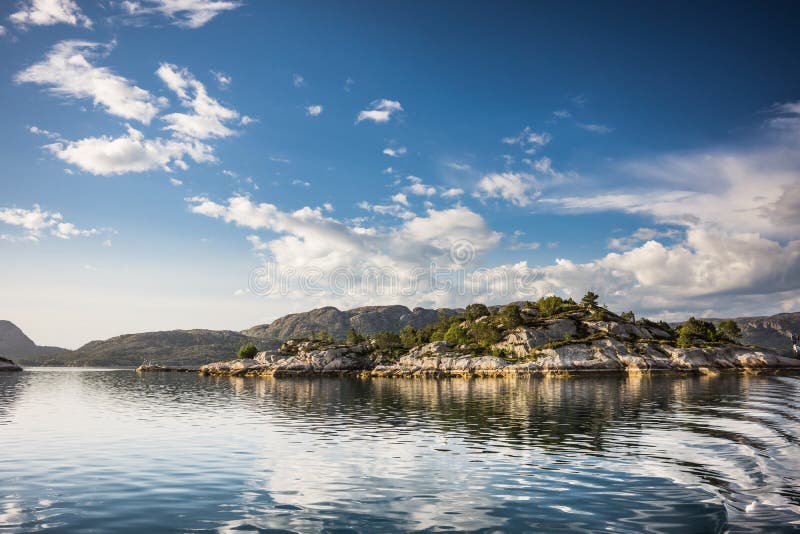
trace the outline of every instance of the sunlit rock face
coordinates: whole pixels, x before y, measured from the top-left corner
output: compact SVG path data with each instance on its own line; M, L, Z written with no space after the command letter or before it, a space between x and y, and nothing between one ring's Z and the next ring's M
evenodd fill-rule
M393 359L371 352L366 344L353 346L343 345L321 346L319 342L308 341L287 343L280 350L260 352L254 359L231 360L204 365L199 370L202 374L240 376L250 375L279 376L323 374L359 374L363 376L412 377L434 377L455 376L466 377L519 376L583 371L627 372L674 371L705 372L712 370L800 369L800 360L785 358L771 352L733 345L698 348L679 348L655 342L625 342L612 337L585 342L568 343L552 348L543 348L523 359L507 359L495 356L470 354L466 348L442 342L435 342L411 349Z

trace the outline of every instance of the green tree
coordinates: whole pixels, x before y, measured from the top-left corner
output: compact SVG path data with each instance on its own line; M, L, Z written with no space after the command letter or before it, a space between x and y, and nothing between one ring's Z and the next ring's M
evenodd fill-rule
M563 305L563 300L557 296L553 295L551 296L543 297L538 301L539 315L544 318L552 316L558 313L561 309Z
M474 321L482 317L490 315L490 311L486 305L479 303L475 303L467 306L465 310L464 316L467 320Z
M711 322L696 319L692 317L677 329L678 337L677 341L679 346L684 347L691 346L697 338L702 341L717 341L717 335L716 327Z
M499 315L504 325L508 328L514 328L523 324L523 318L519 306L513 304L509 304L500 309Z
M717 326L717 337L730 341L737 341L742 335L741 329L735 321L728 319L720 322Z
M242 346L241 346L238 352L238 359L252 359L257 355L258 351L257 347L253 343L248 343Z
M382 331L371 336L377 348L382 349L400 348L402 345L399 335L395 333L386 331Z
M346 337L346 344L351 345L358 345L364 341L364 337L357 332L354 328L350 328L347 332Z
M622 313L620 317L624 320L628 322L634 323L636 322L635 317L635 315L633 311L630 311Z
M599 300L599 295L589 290L581 299L581 304L588 307L592 307L597 306L598 298Z
M458 345L462 344L469 343L469 338L466 331L457 323L452 324L444 335L444 340L448 343Z
M414 328L408 325L401 330L399 335L402 345L407 348L411 348L419 344L420 342L417 332Z
M325 330L320 330L322 331L317 332L315 338L317 341L321 341L326 342L332 341L332 338L329 333Z
M478 323L474 323L469 329L469 333L474 342L482 346L487 346L499 341L501 337L501 333L491 324L488 322L482 322Z

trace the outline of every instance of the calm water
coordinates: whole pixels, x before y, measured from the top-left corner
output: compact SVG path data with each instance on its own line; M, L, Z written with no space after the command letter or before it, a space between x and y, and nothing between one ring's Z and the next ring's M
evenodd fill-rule
M190 532L485 531L577 531L656 532L772 531L800 529L800 376L659 377L639 378L609 376L566 379L494 380L222 379L173 374L138 375L132 371L42 370L0 375L0 532L62 531L127 532L186 531Z

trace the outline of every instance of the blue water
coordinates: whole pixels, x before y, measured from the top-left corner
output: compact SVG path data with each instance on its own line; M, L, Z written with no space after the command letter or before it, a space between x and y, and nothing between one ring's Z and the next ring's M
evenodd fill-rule
M186 374L137 374L131 371L40 369L0 377L0 532L208 532L583 531L642 532L788 531L800 529L800 378L792 376L639 377L591 376L566 379L478 380L209 378Z

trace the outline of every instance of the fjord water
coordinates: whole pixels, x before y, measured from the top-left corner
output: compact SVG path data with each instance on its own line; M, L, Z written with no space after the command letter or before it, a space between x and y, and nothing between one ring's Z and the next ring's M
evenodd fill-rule
M132 371L38 369L0 377L0 532L60 532L437 531L574 531L661 532L774 531L800 529L800 377L775 375L663 376L642 377L610 375L561 378L452 380L315 378L309 379L211 378L185 374L137 374Z

